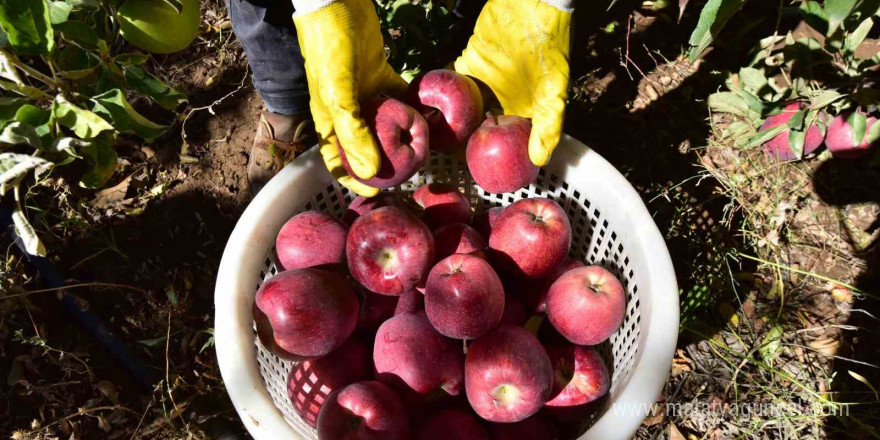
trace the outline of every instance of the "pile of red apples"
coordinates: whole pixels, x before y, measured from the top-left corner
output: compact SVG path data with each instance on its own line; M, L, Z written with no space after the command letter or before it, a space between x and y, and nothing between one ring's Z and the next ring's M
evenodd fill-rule
M386 191L375 197L353 199L341 220L320 211L298 213L281 227L274 246L282 271L265 281L256 293L253 311L260 342L280 358L298 361L288 375L288 394L292 406L304 422L317 429L319 440L553 440L574 434L608 391L611 382L606 363L596 348L618 330L624 319L626 298L622 283L609 270L570 258L571 224L564 210L553 200L541 198L522 199L510 205L473 213L468 199L453 184L429 183L410 194ZM475 82L450 70L431 71L411 83L408 105L385 96L365 103L362 114L384 150L382 170L366 184L390 188L408 180L424 163L429 147L455 154L466 146L467 163L478 185L490 192L511 192L535 180L537 171L528 158L529 121L520 117L490 116L480 124L483 102Z

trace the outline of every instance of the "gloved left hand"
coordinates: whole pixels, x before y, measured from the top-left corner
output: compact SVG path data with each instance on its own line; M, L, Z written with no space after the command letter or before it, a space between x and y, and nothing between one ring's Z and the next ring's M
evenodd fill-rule
M532 119L532 130L529 142L529 157L536 166L546 165L561 136L569 76L569 48L571 13L569 8L572 2L564 0L489 0L481 12L467 47L454 65L456 71L479 79L495 93L505 113Z
M377 194L378 190L357 181L344 170L338 148L343 148L352 170L361 179L370 179L378 172L381 162L376 141L360 114L359 99L371 97L381 92L396 95L403 94L408 84L390 67L385 58L384 46L375 9L370 0L339 0L313 11L293 16L305 65L311 99L310 108L319 140L321 154L328 169L339 182L357 194L369 197Z

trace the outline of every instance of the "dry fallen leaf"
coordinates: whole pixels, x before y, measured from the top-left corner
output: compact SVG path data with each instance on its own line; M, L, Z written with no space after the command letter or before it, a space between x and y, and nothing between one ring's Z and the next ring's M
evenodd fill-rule
M101 190L95 193L95 197L91 204L98 209L103 209L111 206L124 199L131 182L132 176L130 175L118 184L112 187Z
M669 426L668 440L687 440L684 436L679 430L674 423L670 423Z

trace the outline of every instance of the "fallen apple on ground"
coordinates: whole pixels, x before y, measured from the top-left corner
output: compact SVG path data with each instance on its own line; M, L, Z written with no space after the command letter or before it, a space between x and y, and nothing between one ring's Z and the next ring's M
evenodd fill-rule
M377 141L381 163L378 171L374 177L367 179L360 178L353 172L344 148L340 147L339 152L343 166L348 174L364 184L376 188L388 188L396 186L408 180L425 164L428 156L428 127L423 117L411 107L400 101L386 97L377 97L361 104L361 116L367 124Z
M802 151L800 155L792 147L796 138L793 138L791 129L787 128L768 141L764 143L763 147L766 154L779 160L784 161L798 160L819 148L822 144L825 137L825 133L818 123L814 123L806 130L801 147ZM806 108L799 102L794 102L785 106L781 112L775 115L769 116L761 126L759 131L764 131L788 124L792 118ZM824 114L820 114L820 119L824 119Z
M827 148L834 157L846 159L857 158L864 155L872 145L876 143L880 134L880 126L874 127L878 119L863 112L850 112L852 113L838 115L829 125L825 141ZM856 140L856 127L860 129L861 139Z
M352 333L357 323L359 304L357 296L351 284L341 276L325 270L307 268L283 271L265 281L256 293L253 310L258 335L262 343L280 357L292 360L305 360L326 355L341 345Z
M365 381L349 385L330 395L321 408L317 422L317 431L319 440L406 440L409 435L408 413L401 399L388 386L376 381Z

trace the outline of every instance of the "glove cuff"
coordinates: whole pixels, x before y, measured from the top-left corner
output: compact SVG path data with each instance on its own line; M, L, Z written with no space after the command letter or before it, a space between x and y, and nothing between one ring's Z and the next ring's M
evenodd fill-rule
M328 6L332 3L336 2L338 0L291 0L294 7L294 15L301 15L316 11L323 8Z
M574 0L539 0L546 4L554 7L564 12L572 13L574 10Z

